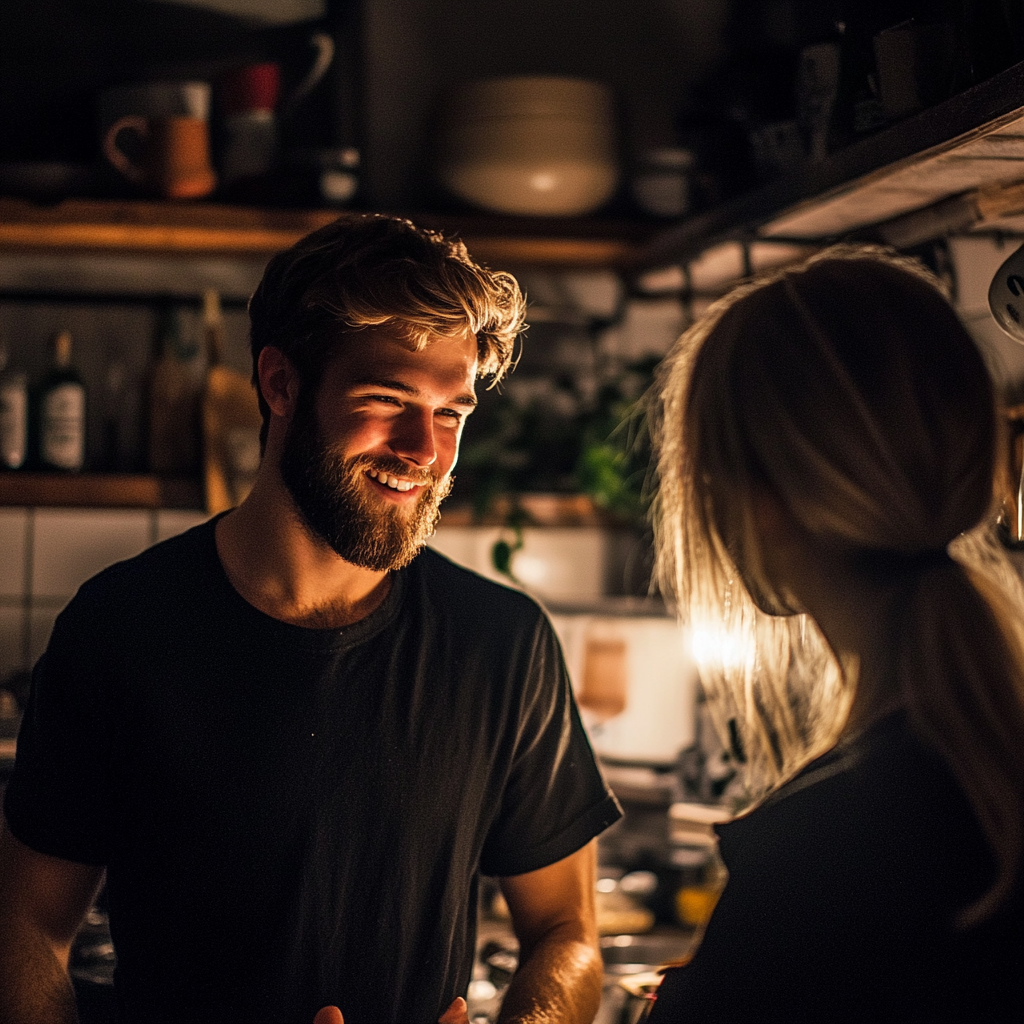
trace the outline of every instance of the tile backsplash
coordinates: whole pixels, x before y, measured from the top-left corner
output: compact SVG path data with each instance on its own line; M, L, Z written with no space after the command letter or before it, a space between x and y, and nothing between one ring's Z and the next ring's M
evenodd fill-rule
M0 681L21 670L29 669L45 648L55 618L83 582L108 565L129 558L153 544L184 531L206 519L202 511L0 507ZM593 528L539 528L523 530L524 547L513 555L512 568L522 586L548 602L593 602L605 595L622 593L620 577L629 554L619 533ZM508 534L498 527L441 526L429 544L457 562L500 582L510 582L493 567L491 553L495 542Z
M0 680L31 666L45 648L55 618L82 583L106 566L134 555L157 542L205 520L205 513L161 510L80 509L9 507L0 509Z
M69 599L84 581L107 566L141 552L155 540L153 515L145 511L131 510L83 510L46 508L28 511L32 534L30 588L31 597L43 600Z

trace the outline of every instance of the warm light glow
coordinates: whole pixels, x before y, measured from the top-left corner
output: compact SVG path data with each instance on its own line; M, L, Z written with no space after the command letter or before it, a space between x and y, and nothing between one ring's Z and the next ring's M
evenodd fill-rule
M541 172L535 174L530 177L530 185L535 191L546 192L553 190L557 184L557 179L555 175L550 173Z
M754 654L752 640L739 631L730 630L719 624L705 623L692 627L689 642L691 652L698 666L730 669L739 667L751 660Z
M544 558L531 555L524 551L516 552L513 565L514 574L524 585L534 587L542 587L548 580L550 574L548 562Z

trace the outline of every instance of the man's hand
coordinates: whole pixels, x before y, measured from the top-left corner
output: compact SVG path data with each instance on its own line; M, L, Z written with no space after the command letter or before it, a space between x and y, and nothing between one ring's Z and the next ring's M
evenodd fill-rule
M467 1002L461 997L457 997L452 1003L439 1020L438 1024L469 1024ZM334 1006L325 1006L316 1013L313 1024L344 1024L344 1019L340 1010Z

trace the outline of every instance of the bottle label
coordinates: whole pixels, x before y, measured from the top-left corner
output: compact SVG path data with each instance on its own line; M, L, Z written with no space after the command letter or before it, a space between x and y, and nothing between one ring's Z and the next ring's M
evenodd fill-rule
M44 463L61 469L78 470L84 466L85 434L85 391L80 384L69 382L57 386L45 396L42 403L40 426L40 455Z
M10 469L20 468L25 463L27 439L27 390L25 386L13 382L0 384L0 465Z

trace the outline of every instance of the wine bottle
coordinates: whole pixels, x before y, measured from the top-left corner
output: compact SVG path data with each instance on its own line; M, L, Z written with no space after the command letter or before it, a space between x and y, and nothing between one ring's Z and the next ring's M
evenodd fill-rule
M25 372L9 366L9 350L5 343L0 342L0 468L17 469L24 465L27 453L28 413L28 397L27 376Z
M72 362L72 338L69 332L61 331L53 339L51 367L40 383L37 402L38 446L38 461L41 468L52 470L77 471L84 468L86 451L86 389L78 372Z
M149 468L154 473L171 476L197 475L199 470L201 445L201 406L203 387L203 370L199 340L194 332L184 330L181 308L171 307L161 312L158 329L160 338L161 356L154 367L150 383L149 406Z

